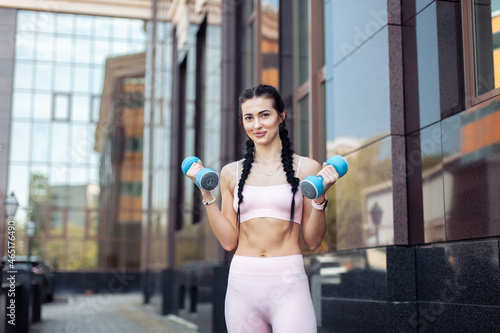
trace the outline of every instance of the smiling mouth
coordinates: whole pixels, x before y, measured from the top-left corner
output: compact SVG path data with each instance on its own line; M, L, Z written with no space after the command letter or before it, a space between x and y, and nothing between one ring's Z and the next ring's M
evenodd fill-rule
M258 137L264 136L266 133L267 132L255 132L254 135Z

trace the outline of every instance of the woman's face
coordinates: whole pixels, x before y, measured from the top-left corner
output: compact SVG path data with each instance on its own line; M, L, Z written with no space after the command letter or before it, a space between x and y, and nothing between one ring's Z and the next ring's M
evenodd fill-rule
M279 124L285 119L285 110L282 111L281 116L274 108L272 99L261 97L248 100L241 104L243 126L250 139L254 141L255 144L267 144L274 141L277 137L279 141Z

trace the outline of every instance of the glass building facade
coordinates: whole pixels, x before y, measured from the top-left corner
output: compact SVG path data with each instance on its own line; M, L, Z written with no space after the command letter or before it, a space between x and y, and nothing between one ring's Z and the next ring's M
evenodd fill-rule
M145 52L147 38L143 20L41 12L19 10L17 14L13 89L8 192L15 192L21 206L30 208L18 214L19 221L31 219L36 223L36 235L34 239L34 254L48 258L60 270L94 270L115 267L139 269L140 225L143 207L140 201L142 193L142 167L144 88L144 65L141 73L134 73L135 79L120 78L122 87L103 93L105 77L111 74L113 61L118 58ZM115 142L114 148L120 150L125 163L116 159L106 166L106 141ZM123 202L111 204L106 197L110 195L110 186L115 186L114 196ZM130 207L126 212L116 210L121 206ZM115 178L118 170L123 174Z

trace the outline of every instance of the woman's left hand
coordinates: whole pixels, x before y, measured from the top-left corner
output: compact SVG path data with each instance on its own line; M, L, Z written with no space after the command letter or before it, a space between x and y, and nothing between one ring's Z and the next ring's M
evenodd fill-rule
M327 165L326 162L323 162L322 168L318 173L316 176L321 176L323 179L323 183L324 189L323 194L327 192L330 187L340 178L338 173L334 167L333 165Z

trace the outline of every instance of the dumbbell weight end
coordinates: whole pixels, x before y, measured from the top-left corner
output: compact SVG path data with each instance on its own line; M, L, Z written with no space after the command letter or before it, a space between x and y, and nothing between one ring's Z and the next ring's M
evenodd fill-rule
M310 199L314 199L320 196L323 192L324 187L322 183L323 179L320 175L319 177L313 176L307 176L300 184L300 189L304 196Z
M210 191L214 189L218 185L219 181L219 177L217 173L213 170L209 168L204 168L197 174L196 181L199 187L204 190L206 191Z

